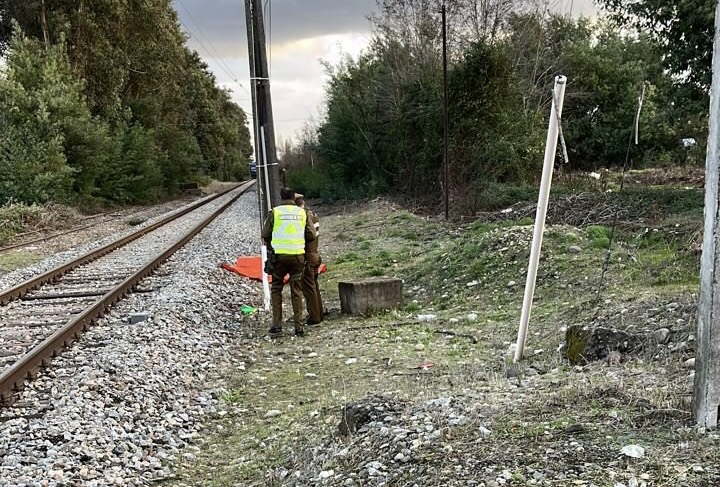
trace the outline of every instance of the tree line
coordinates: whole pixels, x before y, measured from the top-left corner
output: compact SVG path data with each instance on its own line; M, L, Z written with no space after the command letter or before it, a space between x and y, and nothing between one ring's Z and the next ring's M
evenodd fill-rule
M593 170L623 165L641 91L645 92L640 122L640 145L631 147L631 162L635 167L686 164L701 161L704 151L714 2L710 0L600 0L607 9L601 19L576 18L544 12L531 0L448 0L450 65L449 80L451 195L459 212L470 212L491 205L492 193L535 181L539 177L555 76L563 73L568 79L562 123L568 152L567 170ZM443 87L440 0L378 0L377 14L372 17L374 36L365 53L327 68L329 77L324 115L319 123L305 127L296 145L285 151L284 164L290 167L290 180L307 194L334 196L392 193L432 205L442 194ZM682 139L695 139L696 145L683 144Z
M246 113L232 101L228 91L219 87L207 65L188 47L171 0L0 0L0 54L4 61L0 78L0 202L91 201L136 202L155 200L176 193L184 183L213 179L230 180L245 177L251 149Z

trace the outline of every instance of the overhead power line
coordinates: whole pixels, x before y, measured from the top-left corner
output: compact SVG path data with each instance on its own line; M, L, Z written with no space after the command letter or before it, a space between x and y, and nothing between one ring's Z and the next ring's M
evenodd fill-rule
M249 95L251 94L248 89L239 82L239 78L226 63L222 61L222 57L205 34L199 24L195 19L190 11L185 5L182 0L177 0L178 3L187 14L190 22L195 27L197 34L195 33L181 20L181 24L185 29L190 37L194 39L203 49L206 53L230 79ZM201 36L205 41L206 42L201 41Z

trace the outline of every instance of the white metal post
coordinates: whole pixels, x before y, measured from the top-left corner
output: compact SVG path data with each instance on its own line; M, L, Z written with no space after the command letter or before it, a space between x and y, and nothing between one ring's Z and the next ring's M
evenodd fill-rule
M262 159L262 166L264 173L264 181L265 179L267 205L268 211L272 208L270 191L268 177L268 167L265 142L265 135L264 128L262 125L260 128L261 137ZM264 303L264 307L266 311L270 309L270 290L268 282L268 277L264 270L267 257L267 249L263 241L261 248L261 260L263 285Z
M520 324L514 358L515 362L521 360L523 356L534 293L544 229L558 140L559 122L562 112L566 81L565 76L557 76L555 80L553 101L551 109L542 176L539 194L530 259L529 263Z
M718 339L720 332L720 285L717 281L720 270L720 215L719 211L720 149L720 0L716 1L715 21L715 33L712 63L712 80L710 96L709 130L706 161L705 186L705 221L700 274L701 280L698 310L697 341L693 406L694 417L698 425L710 429L715 429L718 425L720 402L720 343Z

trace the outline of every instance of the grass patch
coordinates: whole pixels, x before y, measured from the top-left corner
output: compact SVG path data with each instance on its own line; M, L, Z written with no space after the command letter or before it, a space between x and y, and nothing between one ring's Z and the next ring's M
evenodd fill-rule
M7 272L22 268L37 262L43 258L29 251L19 250L15 250L0 254L0 271Z
M70 219L74 216L73 211L69 208L54 204L42 205L35 204L31 205L20 203L10 202L0 207L0 245L4 244L10 238L15 235L23 232L49 230L60 228Z
M148 221L144 218L135 217L128 220L127 223L130 226L137 226L142 224Z

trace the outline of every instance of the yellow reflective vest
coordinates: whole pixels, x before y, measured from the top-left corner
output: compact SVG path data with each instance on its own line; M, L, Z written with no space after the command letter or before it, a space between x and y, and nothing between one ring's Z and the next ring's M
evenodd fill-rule
M273 227L271 245L276 254L281 255L300 255L305 253L305 241L304 232L307 220L307 215L305 210L295 205L281 205L273 208L274 223Z

